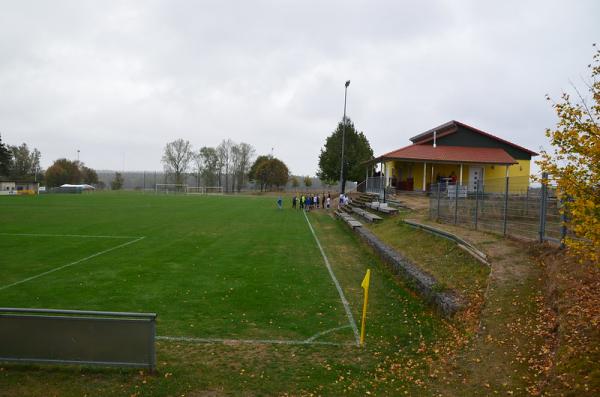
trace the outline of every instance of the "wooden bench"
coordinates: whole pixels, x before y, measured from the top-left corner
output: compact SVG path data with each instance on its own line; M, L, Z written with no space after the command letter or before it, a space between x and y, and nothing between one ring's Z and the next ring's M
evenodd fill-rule
M388 206L387 203L374 202L370 203L366 204L367 207L380 212L387 214L394 214L398 212L398 210L399 209Z
M350 215L347 213L340 211L336 211L337 216L341 218L343 220L352 228L362 227L362 223L361 223L355 219Z
M373 214L360 208L356 207L352 207L353 212L364 218L370 222L374 222L382 220L383 218L375 214Z

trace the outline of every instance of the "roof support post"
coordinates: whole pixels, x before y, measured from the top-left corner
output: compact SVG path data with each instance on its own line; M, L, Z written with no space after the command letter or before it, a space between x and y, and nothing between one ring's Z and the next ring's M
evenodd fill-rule
M422 189L425 193L426 189L426 170L427 164L428 163L424 162L423 171Z
M463 181L463 165L461 162L460 167L459 183L462 187Z

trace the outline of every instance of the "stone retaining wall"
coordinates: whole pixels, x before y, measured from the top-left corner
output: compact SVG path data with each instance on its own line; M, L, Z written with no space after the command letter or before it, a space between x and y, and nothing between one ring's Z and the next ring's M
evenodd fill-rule
M419 268L398 252L383 242L365 227L359 227L353 229L384 261L389 264L394 272L400 275L408 281L413 287L418 292L441 311L446 316L450 317L463 307L462 299L455 291L436 291L438 283L436 279Z

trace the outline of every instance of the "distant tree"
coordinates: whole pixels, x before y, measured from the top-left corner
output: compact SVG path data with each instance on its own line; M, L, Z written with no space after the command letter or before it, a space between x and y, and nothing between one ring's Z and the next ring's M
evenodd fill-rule
M198 152L194 153L193 160L193 174L194 178L196 181L196 186L198 187L200 186L200 182L203 171L204 166L203 163L202 158Z
M554 103L553 107L558 117L558 121L555 129L547 129L546 134L553 147L553 152L542 151L542 156L538 163L542 170L550 174L557 183L557 192L565 204L561 210L567 214L567 226L573 235L567 235L565 243L569 251L581 260L596 264L600 263L600 64L600 50L596 50L592 63L588 66L591 71L591 81L587 84L591 100L589 104L575 88L580 101L572 102L568 94L563 92L560 103Z
M40 168L40 162L41 154L39 150L34 148L32 152L25 142L18 146L9 146L13 157L10 168L10 174L13 179L27 179L36 175Z
M47 186L52 187L60 186L63 184L80 184L82 177L78 161L73 161L63 158L55 161L45 172L45 179Z
M80 170L83 183L92 185L96 185L99 183L98 176L95 170L85 166L83 163L80 163Z
M231 168L232 150L235 144L231 139L227 139L222 141L216 148L217 152L218 162L221 171L225 177L225 191L228 192L229 190L229 176Z
M201 171L201 175L204 182L205 186L214 186L218 185L217 180L219 172L218 169L218 164L219 160L218 158L216 149L211 147L202 147L196 155L195 157L197 166Z
M298 178L296 176L292 176L290 180L291 184L293 188L298 188L300 183L299 182Z
M111 189L114 190L120 190L123 188L124 180L124 179L121 173L116 171L114 179L111 182Z
M345 133L344 156L344 171L343 186L347 180L358 182L364 177L364 167L363 162L373 159L373 152L368 140L363 132L357 132L353 123L347 118ZM326 140L325 146L321 150L319 158L319 166L318 177L322 180L340 180L341 152L342 140L343 122L339 122L336 129Z
M269 158L269 161L262 161L256 172L256 180L260 183L261 191L272 188L273 186L278 188L285 185L289 178L289 169L282 161L276 158Z
M261 155L256 158L256 159L250 168L248 175L249 180L258 182L257 177L257 172L258 168L262 165L262 163L269 161L271 158L271 156L265 155ZM261 189L262 191L262 187L261 185Z
M2 141L1 135L0 138L0 177L5 176L3 177L8 177L10 174L11 165L12 161L12 152Z
M183 176L189 168L194 156L190 142L182 139L178 139L167 144L164 149L164 153L162 158L162 162L166 173L174 175L176 184L181 184L183 180Z
M238 192L239 192L246 182L247 177L250 169L251 162L255 152L255 150L253 146L247 143L242 142L242 143L235 145L233 150L234 158L234 173L237 184L237 188Z
M312 185L312 178L309 176L305 176L303 180L305 187L310 188Z

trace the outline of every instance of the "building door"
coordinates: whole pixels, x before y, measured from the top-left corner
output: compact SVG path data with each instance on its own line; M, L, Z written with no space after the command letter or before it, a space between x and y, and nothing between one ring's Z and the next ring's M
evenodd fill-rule
M469 191L476 191L477 189L477 185L479 182L480 186L480 190L483 185L483 167L470 166L469 169L469 180L468 184L469 188Z

